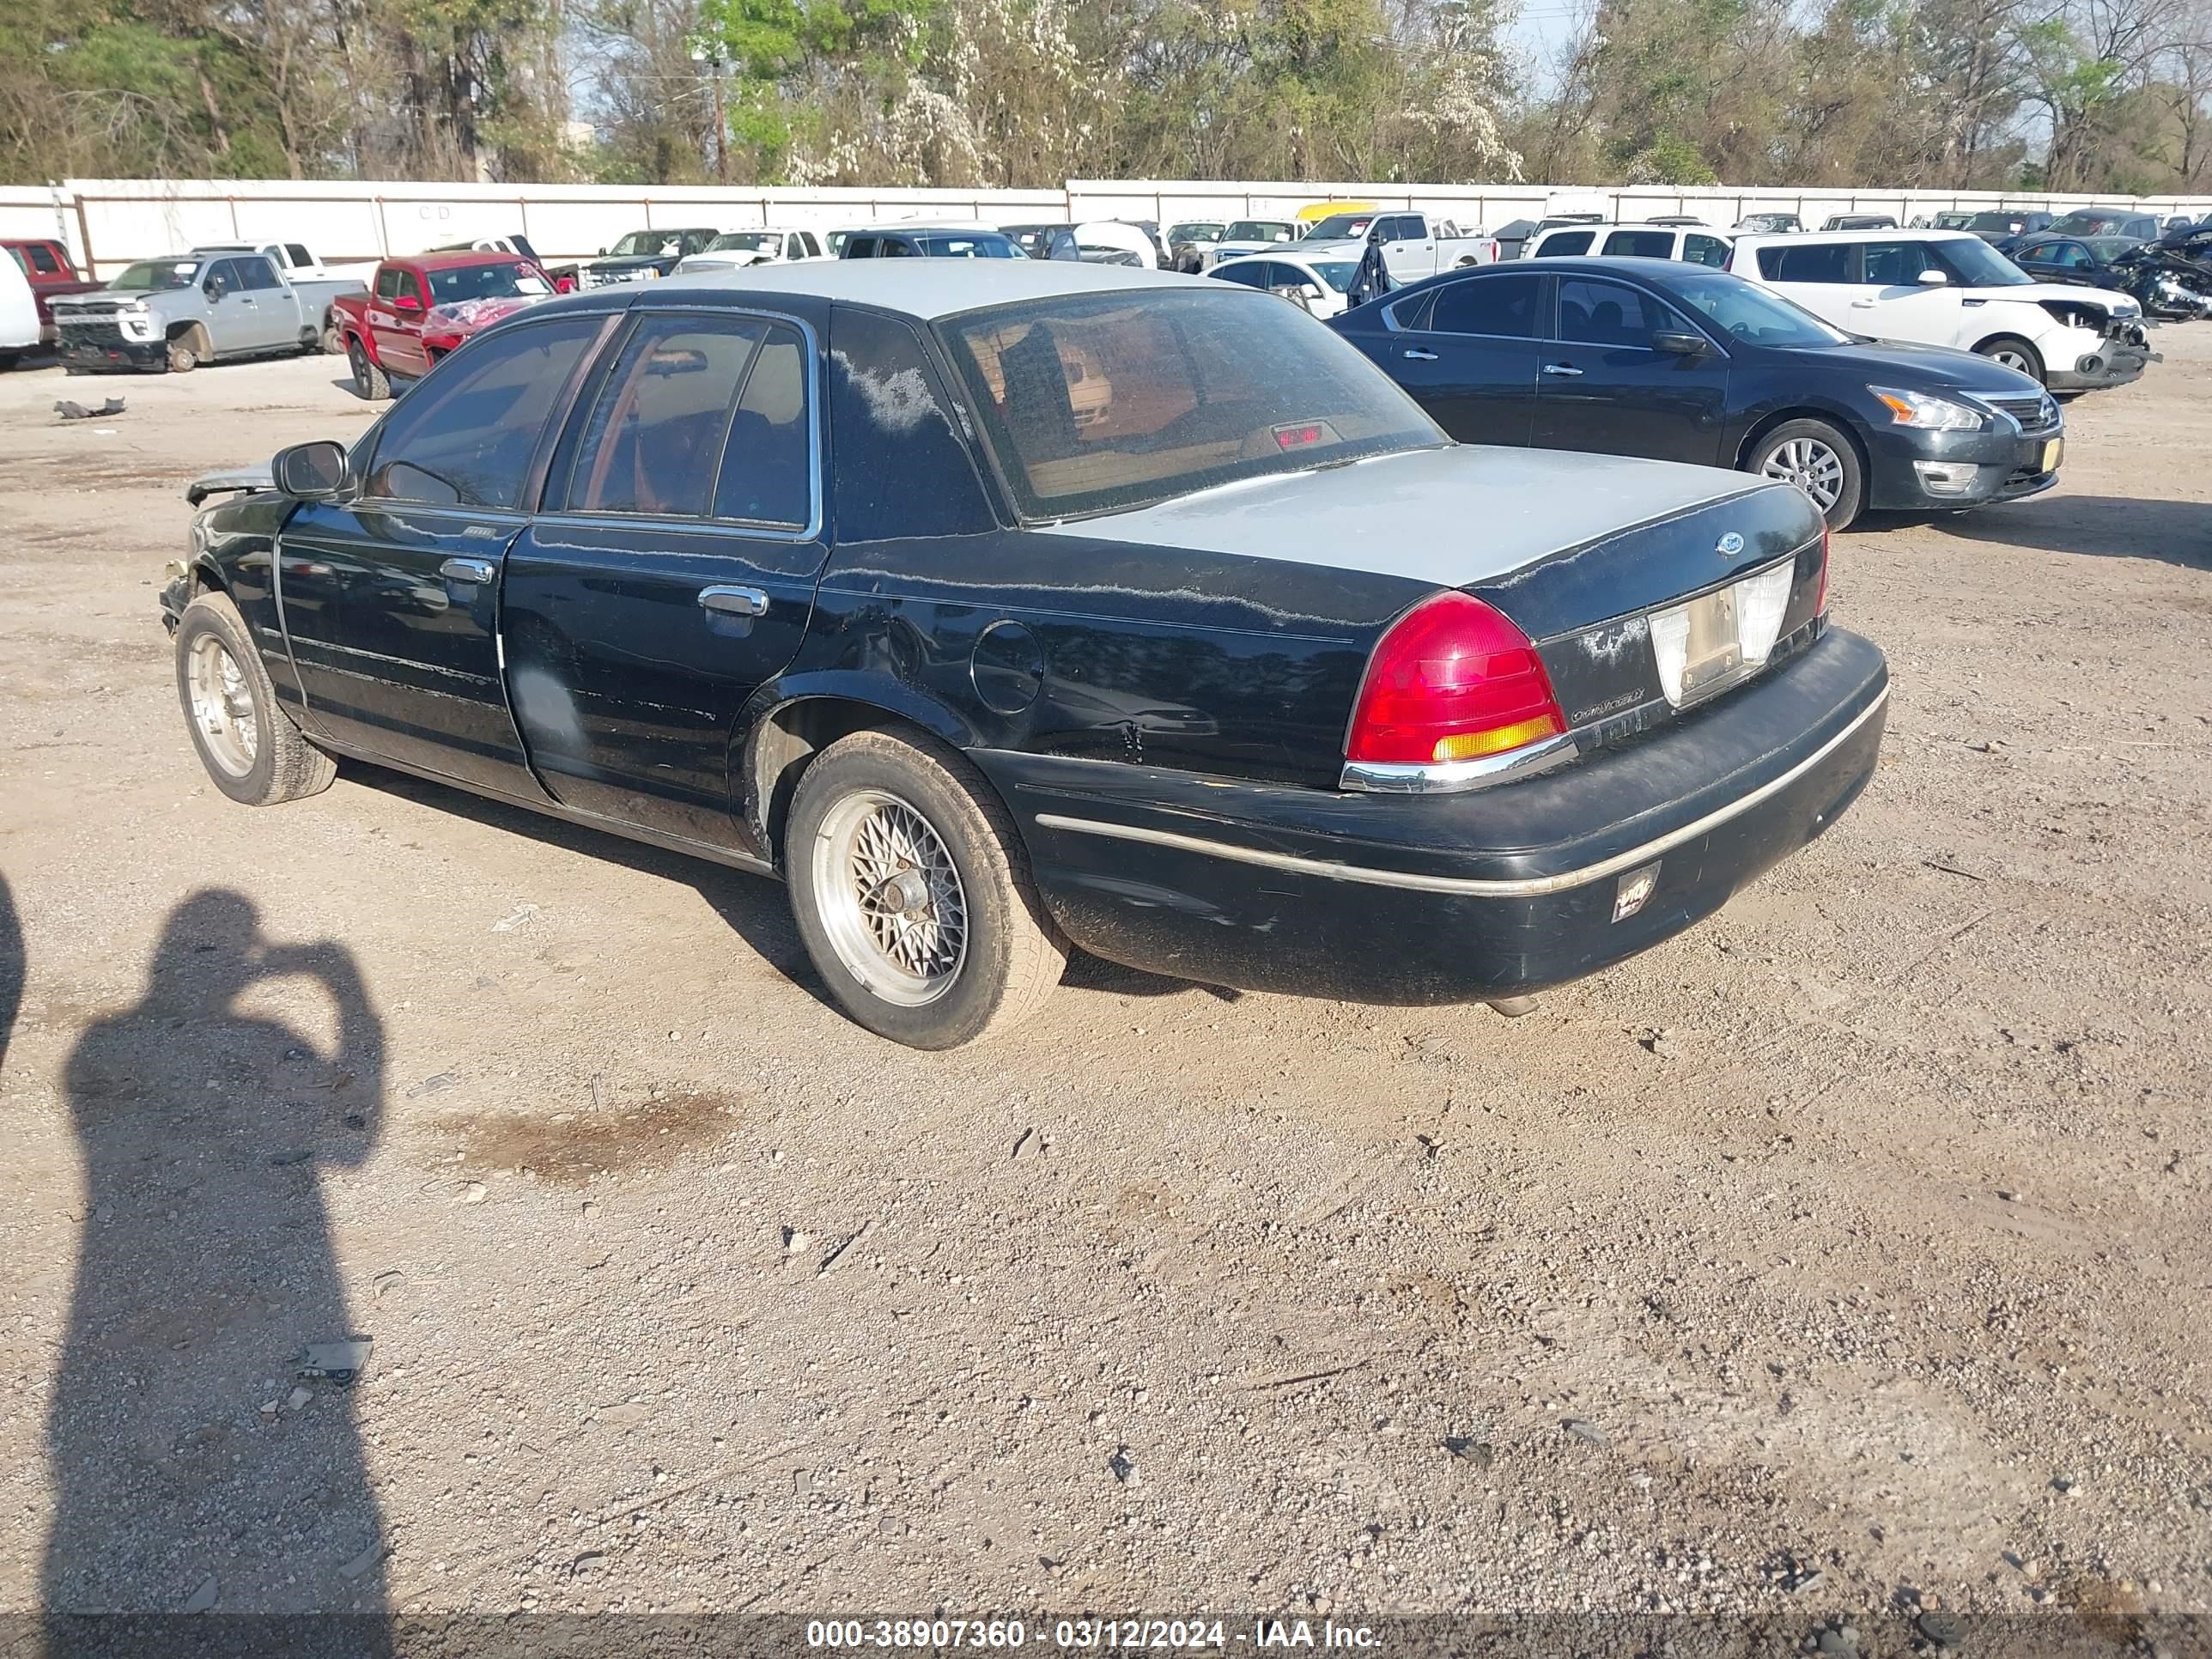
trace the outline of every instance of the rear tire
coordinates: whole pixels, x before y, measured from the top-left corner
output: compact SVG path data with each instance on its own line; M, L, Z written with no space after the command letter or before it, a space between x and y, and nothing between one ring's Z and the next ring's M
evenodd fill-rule
M1984 342L1975 348L1976 353L2043 383L2045 380L2045 366L2039 354L2031 343L2016 337L2000 336Z
M1863 470L1856 445L1843 431L1825 421L1806 418L1787 421L1762 435L1746 459L1742 470L1797 485L1822 513L1832 530L1842 530L1856 520L1864 507L1865 494Z
M963 759L925 736L866 730L830 744L805 769L793 799L781 852L798 929L813 963L841 1007L860 1025L893 1041L921 1049L945 1049L1003 1033L1036 1010L1060 979L1068 949L1036 891L1021 835L1002 804Z
M346 351L346 342L343 332L336 325L326 323L320 335L321 349L325 356L343 356Z
M195 599L185 608L175 635L176 671L180 702L197 750L216 787L234 800L257 806L310 796L329 787L336 774L335 762L309 744L280 705L242 617L227 594L211 591Z
M357 395L366 401L379 401L389 398L392 394L390 380L383 369L368 357L365 347L357 337L348 341L347 352Z

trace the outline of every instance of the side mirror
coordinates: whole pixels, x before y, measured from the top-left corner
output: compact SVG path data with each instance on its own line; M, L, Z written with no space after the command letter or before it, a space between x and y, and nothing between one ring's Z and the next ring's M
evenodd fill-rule
M1662 331L1654 332L1651 337L1653 349L1686 358L1703 357L1712 351L1711 343L1703 335L1689 331Z
M219 276L210 276L202 284L202 290L206 298L211 301L220 301L228 291L228 286Z
M420 312L422 308L421 300L413 295L403 293L393 297L392 306L395 312L410 313Z
M1271 290L1274 295L1303 310L1310 310L1307 295L1311 284L1280 284L1273 287Z
M1309 301L1321 301L1324 296L1322 291L1319 285L1312 283L1308 283L1302 285L1303 296Z
M1949 280L1947 273L1940 270L1930 269L1923 270L1917 280L1919 285L1931 287L1945 285Z
M346 481L347 455L343 447L332 441L316 441L289 447L277 453L271 463L272 481L282 494L303 501L322 501L334 498L342 491Z

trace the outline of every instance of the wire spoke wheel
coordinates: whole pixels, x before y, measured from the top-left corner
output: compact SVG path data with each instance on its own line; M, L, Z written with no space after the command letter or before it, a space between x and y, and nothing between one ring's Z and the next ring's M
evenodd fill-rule
M1844 470L1841 459L1831 447L1814 438L1801 436L1789 439L1771 451L1760 470L1764 477L1795 484L1825 514L1834 508L1844 485Z
M826 933L842 963L874 994L900 1006L916 1007L935 1000L951 988L967 957L969 907L962 879L945 842L927 819L905 799L884 790L860 790L843 798L827 814L814 847L811 873Z
M192 716L207 753L229 776L243 778L252 770L258 751L258 730L252 695L243 672L222 641L210 633L192 641L188 672Z

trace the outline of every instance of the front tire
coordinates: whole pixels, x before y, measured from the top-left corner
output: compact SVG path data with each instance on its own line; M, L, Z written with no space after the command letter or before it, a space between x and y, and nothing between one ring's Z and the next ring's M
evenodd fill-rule
M182 374L191 373L198 364L200 358L190 335L184 335L170 340L167 343L166 360L167 371L171 374Z
M1796 485L1820 508L1832 530L1844 530L1861 514L1865 498L1863 470L1855 445L1843 431L1826 422L1809 418L1788 421L1763 434L1747 459L1743 470Z
M310 744L277 702L274 690L241 616L228 595L213 591L198 596L185 608L175 635L177 681L183 710L197 750L213 782L230 799L251 805L271 805L313 794L327 787L335 777L335 762Z
M356 337L348 342L347 352L357 395L366 401L380 401L390 398L392 393L390 380L382 368L369 358L365 347Z
M1997 337L1977 345L1976 353L2043 383L2045 380L2045 366L2039 354L2031 343L2016 337Z
M925 737L867 730L833 743L806 767L793 800L782 854L798 929L813 963L842 1009L877 1035L921 1049L946 1049L1002 1033L1036 1011L1060 977L1067 947L1036 894L1018 830L989 787L958 756Z

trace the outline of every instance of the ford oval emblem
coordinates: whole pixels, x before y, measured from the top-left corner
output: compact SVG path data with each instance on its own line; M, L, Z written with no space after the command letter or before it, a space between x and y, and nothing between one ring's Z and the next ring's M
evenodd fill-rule
M1742 535L1734 532L1729 532L1721 536L1717 544L1717 552L1724 558L1733 558L1743 551L1746 544Z

